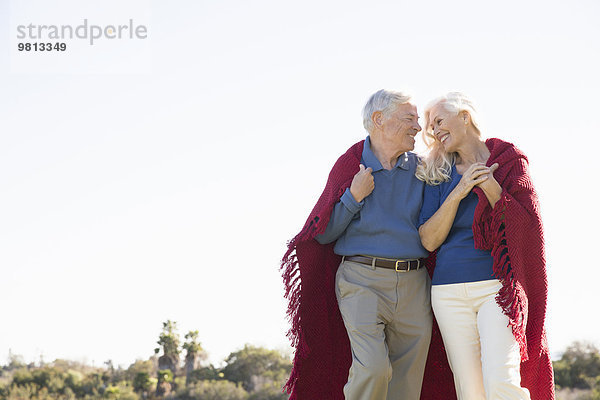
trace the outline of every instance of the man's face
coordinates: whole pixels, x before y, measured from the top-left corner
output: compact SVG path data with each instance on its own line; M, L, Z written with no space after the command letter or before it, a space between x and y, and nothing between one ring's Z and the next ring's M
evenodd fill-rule
M417 107L409 103L399 105L386 119L384 116L382 123L382 135L386 143L393 144L399 151L406 152L414 149L415 143L415 136L421 129L418 120Z

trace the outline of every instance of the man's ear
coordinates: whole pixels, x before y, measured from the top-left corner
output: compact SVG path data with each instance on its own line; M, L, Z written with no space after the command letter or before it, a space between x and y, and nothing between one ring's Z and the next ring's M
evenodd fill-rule
M383 113L380 111L376 111L372 113L371 118L372 122L376 128L377 126L379 129L382 125L383 117Z

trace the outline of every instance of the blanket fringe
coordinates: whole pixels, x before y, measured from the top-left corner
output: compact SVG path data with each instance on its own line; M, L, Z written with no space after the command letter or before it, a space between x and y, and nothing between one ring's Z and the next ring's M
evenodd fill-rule
M289 377L283 389L288 394L292 394L295 385L298 379L298 372L301 368L302 360L308 357L310 350L307 344L302 330L300 313L299 311L302 295L301 275L298 258L296 252L297 244L314 236L318 226L319 218L314 216L305 226L300 233L287 243L287 250L281 261L282 278L283 278L285 291L284 296L288 301L288 305L286 313L291 326L286 335L295 349L293 367Z
M285 292L284 296L288 301L288 306L286 314L291 326L287 333L287 336L291 342L291 345L295 348L294 367L291 372L289 379L284 386L284 390L290 395L298 379L298 372L301 361L308 355L308 347L305 342L301 328L299 311L299 307L301 300L301 279L297 256L295 250L295 245L296 241L300 235L288 242L288 249L283 258L281 263L282 275L284 282Z
M502 309L504 314L508 316L509 320L509 325L516 340L520 348L521 362L529 360L527 349L526 329L527 323L527 297L523 288L516 278L512 269L509 254L509 249L505 233L505 226L503 221L498 218L491 227L496 234L500 235L500 240L494 240L495 244L491 253L494 260L493 265L493 269L494 275L500 280L502 287L499 291L496 297L496 302Z

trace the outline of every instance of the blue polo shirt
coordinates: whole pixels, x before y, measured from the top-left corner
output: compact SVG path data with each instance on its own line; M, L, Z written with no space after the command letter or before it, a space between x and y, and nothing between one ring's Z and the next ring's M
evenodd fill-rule
M392 170L385 170L372 151L369 137L366 137L360 163L373 169L374 191L358 204L348 189L344 192L339 202L335 205L329 222L324 232L315 238L321 244L337 241L333 249L336 254L349 256L362 255L398 259L414 259L426 257L429 253L422 247L417 229L425 184L414 176L418 160L414 153L403 153Z
M452 226L446 239L438 249L436 264L432 281L432 285L472 282L494 279L493 272L493 259L490 251L475 249L472 228L475 209L478 202L478 196L472 191L460 203ZM462 176L457 173L455 165L451 171L451 179L436 186L427 185L424 194L424 198L419 220L419 226L426 222L440 207L453 189L457 186Z

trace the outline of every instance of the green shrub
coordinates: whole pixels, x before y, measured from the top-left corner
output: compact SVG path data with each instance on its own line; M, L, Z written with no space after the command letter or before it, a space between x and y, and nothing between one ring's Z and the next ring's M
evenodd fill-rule
M172 398L174 400L248 400L248 393L238 384L228 381L223 380L217 381L201 381L178 390Z

